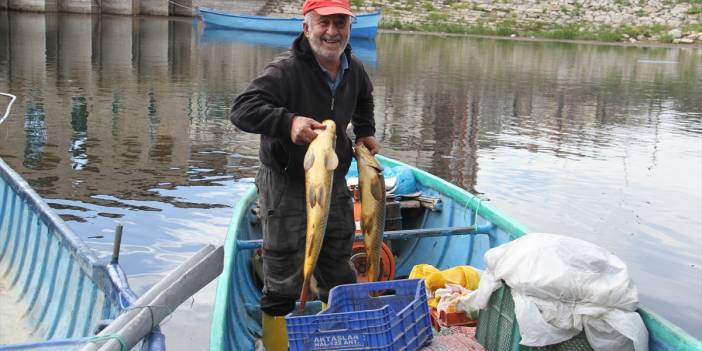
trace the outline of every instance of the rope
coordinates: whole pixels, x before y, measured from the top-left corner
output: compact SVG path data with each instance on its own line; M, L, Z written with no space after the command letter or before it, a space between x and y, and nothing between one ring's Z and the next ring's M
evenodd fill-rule
M126 344L126 342L122 336L117 334L110 334L108 335L98 336L94 336L87 339L90 342L102 341L107 340L115 339L119 342L121 351L128 351Z
M477 229L478 212L480 208L482 200L480 197L474 195L467 203L466 201L465 207L470 210L470 205L473 201L473 198L477 199L478 202L474 211L474 214L472 224L474 227L474 231L476 231L477 233L478 227ZM466 217L468 217L469 216L467 212L466 213Z
M169 312L167 317L171 317L174 310L170 306L164 305L146 305L144 306L131 306L123 310L123 312L139 309L145 308L149 310L151 321L151 326L150 330L152 330L157 326L155 322L153 309L151 309L155 307L166 308ZM121 335L117 334L111 334L107 335L99 336L94 336L87 339L88 342L94 342L115 339L119 342L120 346L120 351L128 351L125 339ZM191 309L194 303L194 297L191 296ZM170 318L162 323L165 324Z
M474 211L474 217L473 224L475 227L476 232L477 230L477 228L478 212L480 208L482 201L482 200L480 197L476 196L476 198L478 201L478 203Z
M7 117L8 116L12 105L16 99L16 96L12 95L13 94L4 93L0 92L0 95L7 96L11 98L11 100L7 107L5 112L2 118L0 118L0 124L4 122L4 121Z
M166 324L172 317L172 315L175 310L169 306L165 305L145 305L143 306L131 306L125 309L124 311L134 310L139 309L145 308L149 310L151 319L151 326L150 330L153 330L157 326L154 319L154 313L152 308L156 307L168 309L168 313L167 315L168 319L164 319L160 324ZM194 302L194 297L192 296L188 299L191 301L190 308L192 309Z

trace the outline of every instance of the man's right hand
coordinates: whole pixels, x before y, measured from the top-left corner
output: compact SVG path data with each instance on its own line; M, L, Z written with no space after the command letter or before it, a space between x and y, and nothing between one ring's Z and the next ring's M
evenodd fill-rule
M293 116L291 123L291 130L290 135L292 142L298 145L306 145L312 142L316 138L317 134L316 129L325 130L326 126L322 124L311 118L306 117L302 116Z

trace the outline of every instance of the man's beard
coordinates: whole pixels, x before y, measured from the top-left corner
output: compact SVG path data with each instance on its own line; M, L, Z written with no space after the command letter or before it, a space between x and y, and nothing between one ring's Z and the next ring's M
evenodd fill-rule
M317 38L314 34L310 34L309 41L311 46L316 55L324 59L329 60L335 60L339 58L343 52L347 45L348 39L339 34L333 37L325 34ZM338 40L339 48L337 49L332 49L325 47L324 40Z

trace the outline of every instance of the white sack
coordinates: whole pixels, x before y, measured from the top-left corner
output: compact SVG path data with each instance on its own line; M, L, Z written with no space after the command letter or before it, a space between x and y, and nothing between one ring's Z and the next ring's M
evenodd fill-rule
M626 265L618 258L606 250L589 242L564 236L534 233L526 235L513 241L487 251L485 255L486 269L482 276L478 289L459 301L457 309L469 312L486 307L492 292L500 288L502 279L510 286L515 305L515 313L522 337L521 345L536 347L549 345L565 341L577 335L584 329L589 342L595 351L614 350L648 351L648 333L641 318L636 311L638 304L638 295L636 287L630 279Z

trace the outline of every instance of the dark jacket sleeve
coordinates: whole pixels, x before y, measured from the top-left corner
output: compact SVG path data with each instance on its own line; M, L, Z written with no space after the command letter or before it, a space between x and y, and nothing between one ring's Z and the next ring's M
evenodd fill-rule
M287 106L285 90L285 78L282 69L274 64L269 64L264 70L263 74L251 81L247 89L236 98L231 109L230 116L232 123L245 132L260 134L280 138L290 138L291 121L294 114L282 106Z
M361 83L359 89L359 94L355 111L352 117L352 121L354 133L357 137L373 136L375 133L374 108L373 94L372 96L373 88L372 83L367 73L363 70L363 66L359 64L359 68L364 71L361 76Z

